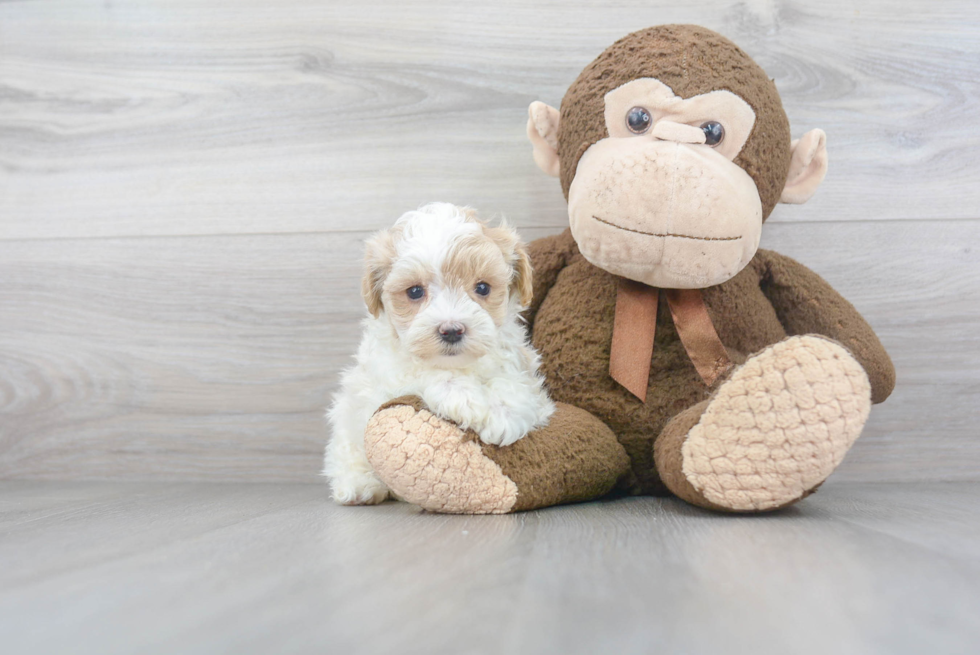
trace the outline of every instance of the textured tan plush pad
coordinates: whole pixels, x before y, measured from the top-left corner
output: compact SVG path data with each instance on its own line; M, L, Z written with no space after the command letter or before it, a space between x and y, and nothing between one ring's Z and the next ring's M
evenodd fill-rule
M682 446L683 472L692 486L713 504L738 511L770 509L788 504L820 484L837 466L860 433L870 410L870 384L860 364L840 345L820 337L806 336L789 338L750 358L718 391Z
M371 465L394 493L409 502L435 512L476 514L507 513L515 506L518 493L517 485L503 473L499 465L485 456L475 436L462 431L455 425L439 418L426 409L407 404L390 404L377 412L369 422L365 435L365 447Z

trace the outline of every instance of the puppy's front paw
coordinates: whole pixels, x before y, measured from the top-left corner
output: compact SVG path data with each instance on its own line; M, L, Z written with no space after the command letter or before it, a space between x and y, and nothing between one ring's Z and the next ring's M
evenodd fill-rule
M345 472L331 479L332 498L336 503L344 505L370 505L382 503L388 496L389 492L386 486L372 474L363 472Z
M484 423L478 428L474 428L482 442L499 446L508 446L522 438L527 432L527 427L522 421L509 420L502 410L486 417Z

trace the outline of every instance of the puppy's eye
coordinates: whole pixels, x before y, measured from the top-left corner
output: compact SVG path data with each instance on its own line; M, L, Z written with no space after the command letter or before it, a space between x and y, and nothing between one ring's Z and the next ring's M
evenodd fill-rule
M626 119L627 126L630 131L636 134L642 134L648 130L652 122L652 118L650 114L645 108L637 106L630 109L627 114Z
M491 289L490 285L484 282L481 282L476 285L475 290L476 293L481 296L486 296L490 294Z
M416 285L409 288L406 291L408 298L412 300L418 300L424 297L425 291L424 287L420 285Z
M705 135L705 144L712 147L719 145L723 140L725 135L725 131L722 125L716 121L709 121L704 123L700 126Z

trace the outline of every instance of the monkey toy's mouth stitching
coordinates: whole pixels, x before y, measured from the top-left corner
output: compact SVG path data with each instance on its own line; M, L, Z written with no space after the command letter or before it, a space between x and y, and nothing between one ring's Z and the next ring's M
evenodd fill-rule
M599 222L613 227L618 229L643 235L658 237L668 237L708 241L730 241L739 240L741 236L725 237L701 237L688 235L669 233L661 233L647 232L621 226L594 215L591 217Z

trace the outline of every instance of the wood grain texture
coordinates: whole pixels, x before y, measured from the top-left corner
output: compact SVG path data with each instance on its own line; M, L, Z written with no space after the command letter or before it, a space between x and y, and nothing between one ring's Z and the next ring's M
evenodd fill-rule
M326 431L321 414L359 339L358 321L365 313L358 294L357 271L363 233L4 241L0 250L0 478L86 478L316 481ZM834 478L842 480L898 480L979 479L980 467L976 409L980 400L980 268L980 220L767 224L763 245L796 257L824 276L866 315L897 363L899 382L892 399L873 410L867 430ZM547 229L524 229L527 239L547 233Z
M948 654L972 652L980 639L980 514L977 483L841 484L825 488L793 508L761 517L718 516L672 499L637 498L556 508L519 515L467 517L427 514L400 502L352 509L331 504L322 485L0 482L0 637L6 653L410 653L663 653Z
M980 93L980 6L974 1L687 2L379 2L146 0L122 3L22 1L0 3L0 478L92 478L216 480L316 480L325 432L321 414L359 336L359 245L367 233L421 202L440 198L507 215L531 238L561 229L567 212L557 182L536 171L523 133L527 106L535 98L557 105L576 72L612 41L634 29L665 22L698 22L726 33L753 55L777 81L797 134L819 125L830 133L831 172L816 199L804 207L778 209L765 230L764 245L794 256L824 275L866 314L899 365L899 386L890 402L874 411L866 431L835 480L979 479L980 335L980 255L980 169L975 162L980 132L971 129Z
M374 229L407 208L432 199L450 200L508 214L525 225L559 226L566 215L558 184L535 170L524 135L527 105L537 98L556 105L579 70L612 41L636 29L664 22L698 22L727 34L755 57L777 81L797 135L819 125L830 135L831 171L824 188L807 207L778 209L773 221L980 218L980 169L974 164L980 133L973 128L980 89L980 5L974 0L885 0L809 2L768 0L619 3L540 0L481 3L441 2L211 1L98 3L27 0L0 4L0 239L55 237L267 233Z

